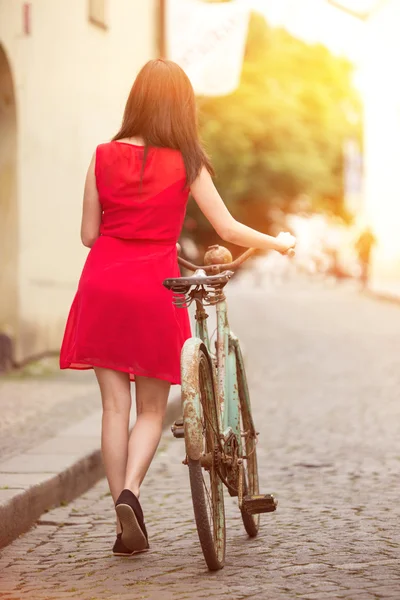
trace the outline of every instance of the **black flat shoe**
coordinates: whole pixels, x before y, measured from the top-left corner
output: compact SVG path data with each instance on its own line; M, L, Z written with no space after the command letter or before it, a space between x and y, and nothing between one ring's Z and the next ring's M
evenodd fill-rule
M114 544L113 549L112 551L115 556L130 556L135 552L133 552L127 548L126 547L123 543L121 539L121 533L119 533Z
M130 490L126 489L121 492L116 504L116 511L122 527L121 543L132 553L145 551L149 548L148 537L144 521L143 513L138 499Z

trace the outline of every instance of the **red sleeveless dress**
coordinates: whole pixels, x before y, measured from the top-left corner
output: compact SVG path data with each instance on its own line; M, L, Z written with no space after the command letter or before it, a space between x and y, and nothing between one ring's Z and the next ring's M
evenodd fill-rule
M111 142L98 146L96 153L96 183L103 212L99 237L89 252L67 322L60 357L60 368L87 369L96 366L129 373L132 381L135 375L162 379L175 384L180 384L180 352L185 341L191 334L187 309L176 308L172 302L172 293L163 287L163 279L179 276L176 246L184 220L189 191L185 184L186 173L181 152L167 148L149 148L141 183L144 147L121 142Z

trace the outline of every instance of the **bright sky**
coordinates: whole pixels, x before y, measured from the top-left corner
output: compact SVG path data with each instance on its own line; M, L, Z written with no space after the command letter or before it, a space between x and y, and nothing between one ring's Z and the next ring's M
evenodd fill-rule
M327 46L334 53L348 56L352 61L359 63L362 57L364 38L365 24L361 21L346 14L331 5L325 0L250 0L253 8L265 15L270 24L282 26L293 34L309 42L320 42ZM347 0L347 6L358 10L366 10L371 4L371 0Z

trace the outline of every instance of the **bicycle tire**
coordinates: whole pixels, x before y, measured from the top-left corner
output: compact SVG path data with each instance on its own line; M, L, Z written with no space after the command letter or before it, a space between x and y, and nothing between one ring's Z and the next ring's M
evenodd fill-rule
M255 428L251 411L250 398L242 354L238 342L236 342L235 347L239 401L241 428L243 432L251 432L245 438L244 449L246 458L244 462L244 495L259 495L259 482L257 456L256 447ZM247 533L251 537L256 537L258 533L260 524L260 514L251 515L243 510L241 512L243 524Z
M196 525L200 543L205 560L209 570L214 571L223 568L225 559L226 537L223 485L213 463L212 467L207 471L201 466L200 460L194 460L189 458L188 462L191 492ZM202 433L204 441L204 451L213 453L218 442L219 430L217 406L212 375L212 368L206 351L200 347L198 352L199 386L199 393L202 411ZM208 477L210 484L210 494L205 484Z

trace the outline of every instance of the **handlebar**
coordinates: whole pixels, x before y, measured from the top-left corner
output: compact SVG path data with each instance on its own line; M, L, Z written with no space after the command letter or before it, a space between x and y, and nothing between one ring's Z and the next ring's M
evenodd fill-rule
M233 271L237 270L237 268L252 256L258 250L255 248L250 248L236 259L229 263L220 264L202 265L196 265L178 256L178 263L183 267L189 270L194 271L199 270L199 269L203 270L208 274L218 274L225 270ZM293 257L295 254L294 248L290 248L286 254L286 256Z

